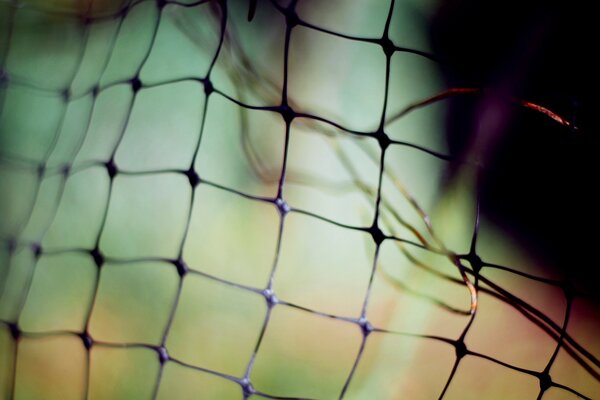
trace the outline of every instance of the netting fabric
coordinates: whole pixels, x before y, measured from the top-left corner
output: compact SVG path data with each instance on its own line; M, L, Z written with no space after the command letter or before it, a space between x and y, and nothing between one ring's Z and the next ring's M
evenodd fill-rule
M440 139L444 100L454 96L480 96L482 88L444 88L433 75L437 62L405 15L410 7L393 1L367 5L360 2L256 1L4 1L0 2L0 179L2 202L0 285L0 387L4 398L560 398L592 398L600 394L595 314L585 295L567 280L539 269L503 265L527 260L480 219L477 191L471 184L481 160L467 160L459 184L441 197L438 191L445 166L451 160ZM514 98L512 104L568 127L571 123L540 105Z

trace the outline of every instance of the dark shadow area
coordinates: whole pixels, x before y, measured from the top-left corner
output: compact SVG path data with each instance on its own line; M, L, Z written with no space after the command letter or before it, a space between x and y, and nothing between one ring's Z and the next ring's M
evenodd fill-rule
M480 96L459 96L451 99L446 131L451 154L480 159L483 165L479 179L482 212L510 235L516 238L544 265L558 269L598 301L597 281L600 275L594 250L599 236L597 230L600 218L596 196L592 194L598 180L599 120L598 81L600 64L594 54L596 17L589 2L542 2L513 0L491 4L473 0L452 0L443 2L431 24L431 39L435 53L441 57L444 77L450 87L467 87L486 88L486 93ZM541 113L515 105L514 98L526 100L551 110L572 123L573 127L562 126Z

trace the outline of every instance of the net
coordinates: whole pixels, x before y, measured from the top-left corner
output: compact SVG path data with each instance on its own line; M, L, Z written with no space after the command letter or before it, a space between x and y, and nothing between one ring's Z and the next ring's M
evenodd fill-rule
M481 251L479 204L457 193L451 214L461 220L447 232L421 204L435 189L419 189L423 178L438 186L439 171L453 158L431 143L405 133L416 125L398 125L414 116L441 118L437 106L453 96L480 96L481 89L450 88L403 103L396 100L390 89L403 65L436 65L435 57L416 48L400 46L392 22L401 8L393 1L381 8L374 36L338 32L308 19L310 3L142 0L77 2L2 1L0 160L3 198L2 259L0 274L3 394L8 398L44 397L205 398L472 398L488 397L591 398L599 393L599 362L592 352L594 315L584 307L586 296L566 279L557 279L494 263ZM380 64L341 97L351 111L337 116L324 82L338 78L339 58L311 69L309 56L294 48L329 45L359 47L355 70L374 53ZM569 128L570 122L540 105L515 98L512 103ZM267 54L272 46L281 57L262 65L253 54ZM466 162L467 180L481 165ZM328 76L312 87L313 73ZM336 168L346 177L341 181L327 170ZM307 75L306 80L293 80L292 74ZM255 36L243 36L253 26Z

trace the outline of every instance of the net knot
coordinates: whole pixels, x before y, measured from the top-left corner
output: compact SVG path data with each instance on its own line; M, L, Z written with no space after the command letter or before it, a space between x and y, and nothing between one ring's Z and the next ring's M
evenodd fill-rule
M396 50L396 47L392 40L391 40L387 35L382 37L379 41L380 46L381 46L383 51L386 56L386 57L390 58Z
M98 268L101 268L104 263L104 257L98 248L98 247L93 248L95 249L90 250L90 254L95 264Z
M285 11L285 13L286 23L289 28L292 28L296 26L300 23L300 19L297 14L295 10L295 5L293 2Z
M37 167L37 172L38 178L42 178L44 176L46 169L46 167L44 163L40 163Z
M239 381L239 383L242 388L244 395L245 399L246 398L256 393L256 391L248 378L244 378Z
M454 345L457 359L461 359L467 355L468 354L468 350L466 346L466 345L462 339L461 339L454 342Z
M133 92L136 93L141 89L143 85L141 80L140 80L139 76L135 75L130 81L130 84Z
M173 261L173 265L174 265L180 278L183 278L189 271L189 269L186 263L181 259L178 259Z
M279 300L275 294L272 289L266 288L268 289L265 289L261 292L265 299L269 308L273 307L274 306L279 303Z
M165 0L156 0L156 5L159 10L165 7L167 3L167 1Z
M94 342L92 338L87 331L86 332L82 332L79 336L83 343L84 347L88 350L93 346L93 342Z
M570 301L576 296L578 292L577 289L574 284L570 281L565 281L562 286L563 291L566 299Z
M215 91L214 86L209 78L207 78L203 80L204 92L207 97Z
M376 132L374 136L378 142L379 146L380 147L382 151L384 151L388 148L392 141L391 140L387 134L382 130L384 129L381 129Z
M66 177L70 174L71 169L71 165L67 163L65 163L61 166L60 170L62 175Z
M93 18L88 14L87 13L80 15L80 21L81 23L84 27L89 25L93 22Z
M290 208L286 201L281 198L277 197L279 198L276 198L274 203L278 210L281 215L283 216L290 212Z
M551 377L547 372L543 372L538 375L539 383L541 391L544 392L549 389L552 385L552 381Z
M466 259L470 264L472 268L475 273L479 273L483 267L483 262L481 258L476 253L472 252L467 255Z
M14 253L16 251L17 245L17 240L13 237L11 237L7 239L6 242L7 251L9 255Z
M105 163L105 166L110 179L112 180L116 175L118 172L118 168L113 158L110 159L110 160Z
M376 245L379 246L387 237L382 231L376 223L374 223L369 229L368 227L368 232L372 237Z
M98 96L100 91L100 87L97 85L95 85L91 90L92 95L94 98Z
M157 354L161 365L167 362L170 358L167 350L166 347L162 346L158 346L156 349Z
M9 323L8 326L8 328L10 332L12 338L16 341L21 337L22 332L20 328L17 323Z
M287 125L290 125L293 120L296 116L296 113L289 105L283 104L277 110L281 115L283 119Z
M357 323L361 329L362 332L365 337L372 333L374 329L373 325L364 317L361 317L361 318L357 320Z
M35 258L37 259L41 256L43 251L42 248L41 244L37 242L33 242L32 244L31 242L31 251L32 251Z
M129 12L130 10L129 6L126 6L122 8L119 13L120 14L122 18L125 18Z
M62 92L61 95L63 99L65 102L69 102L71 98L71 91L69 88L65 88Z
M197 187L201 183L201 179L193 167L192 165L188 170L184 171L183 172L183 173L187 178L192 188L193 188Z

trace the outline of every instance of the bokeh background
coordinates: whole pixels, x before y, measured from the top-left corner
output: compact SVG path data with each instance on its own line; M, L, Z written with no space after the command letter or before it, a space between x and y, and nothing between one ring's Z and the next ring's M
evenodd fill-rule
M0 393L6 398L33 399L127 399L160 398L243 399L241 382L247 371L254 390L273 396L327 399L339 398L364 337L356 322L367 296L366 315L373 327L395 333L372 332L344 397L352 399L439 398L457 359L454 346L434 338L458 339L469 321L470 295L452 258L431 249L466 255L470 250L477 212L478 159L465 157L454 166L413 146L449 155L446 133L448 104L442 100L390 120L401 110L450 88L437 62L419 53L398 51L390 57L389 84L386 92L386 56L379 45L347 37L381 38L391 5L382 1L299 1L295 10L304 23L293 28L289 44L287 83L284 79L286 20L279 9L285 2L258 1L251 22L247 16L252 2L56 1L0 2L0 105ZM553 381L591 398L600 396L597 361L592 356L600 352L598 313L591 299L578 295L569 303L561 287L565 273L548 266L513 237L481 215L476 251L485 262L508 266L514 270L484 267L480 274L538 309L561 330L568 309L567 334L591 353L589 372L561 347L549 371ZM464 339L468 350L490 357L467 356L460 361L444 399L538 398L540 379L501 364L541 373L560 342L517 311L510 302L481 291L476 315ZM293 110L321 117L351 130L371 132L378 128L386 96L387 136L410 145L390 145L385 154L379 223L385 234L420 243L426 248L387 238L379 248L372 287L369 282L377 246L368 232L350 227L370 227L375 215L381 151L376 139L347 133L324 121L296 117L289 128L283 197L292 211L282 218L275 204L286 145L286 122L278 112L259 108L279 105L285 85ZM428 25L439 6L435 1L396 1L390 14L389 37L395 46L432 53ZM544 393L543 399L576 399L576 394L554 386ZM275 264L271 289L282 302L271 309L260 291L267 288ZM182 279L174 262L180 255L189 270ZM256 347L266 316L270 315L257 353ZM162 344L172 359L161 364ZM201 179L194 189L195 174L184 174L191 166ZM203 83L209 72L214 93ZM522 274L553 280L545 283Z

